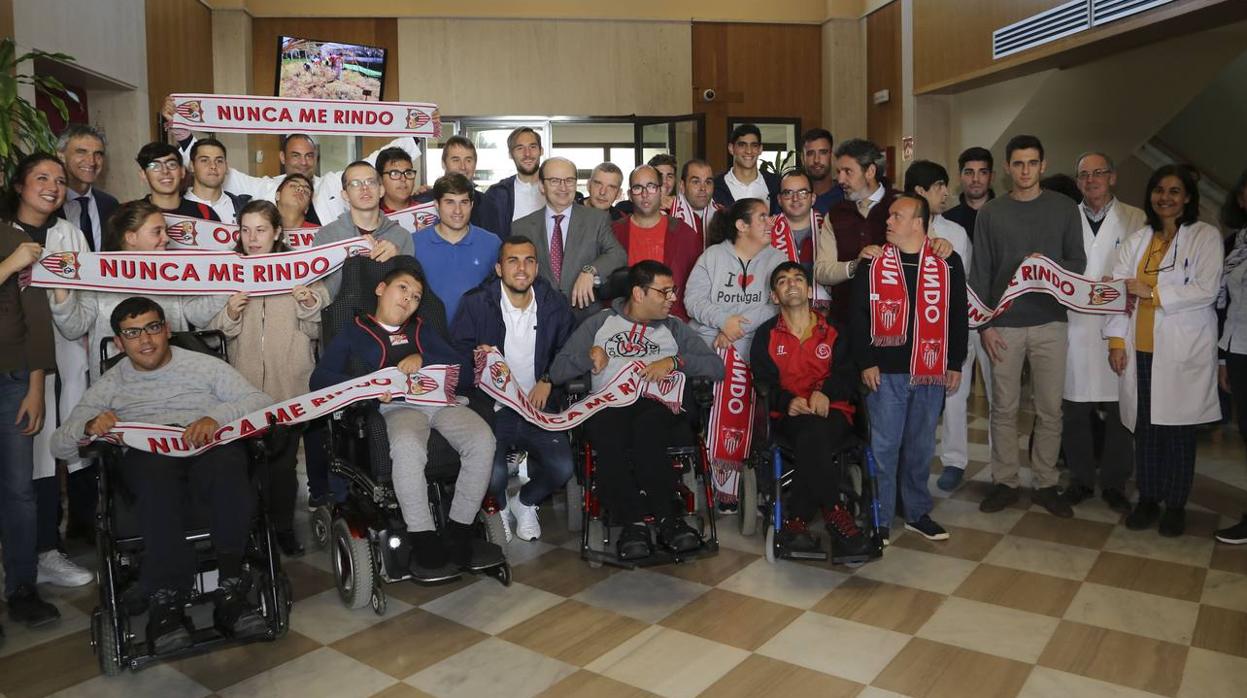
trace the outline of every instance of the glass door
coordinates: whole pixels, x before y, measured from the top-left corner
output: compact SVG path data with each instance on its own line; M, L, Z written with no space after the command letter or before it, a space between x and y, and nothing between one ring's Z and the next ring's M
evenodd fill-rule
M533 128L541 137L544 149L548 155L551 147L551 128L549 119L541 117L517 117L513 118L491 118L481 119L465 118L443 121L443 140L453 134L463 135L472 141L477 151L476 185L483 190L503 179L516 173L507 145L507 138L514 129L524 125ZM425 141L424 174L425 181L430 184L443 174L441 159L441 143L431 139Z
M638 117L635 126L635 144L636 164L645 163L655 154L668 153L674 156L680 165L691 159L705 157L704 131L705 121L705 114L690 114L670 117Z

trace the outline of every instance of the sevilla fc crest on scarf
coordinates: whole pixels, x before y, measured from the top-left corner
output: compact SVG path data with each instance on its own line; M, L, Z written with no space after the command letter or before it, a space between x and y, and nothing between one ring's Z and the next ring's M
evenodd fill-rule
M438 382L434 379L421 373L407 375L407 388L406 393L409 395L423 395L439 388Z
M177 103L174 108L176 113L181 116L190 121L202 123L203 119L202 105L200 101L196 100Z
M504 391L511 377L511 371L504 361L496 361L491 364L489 368L490 379L495 388Z
M1120 294L1117 290L1110 285L1098 283L1092 285L1089 295L1088 301L1090 305L1095 306L1105 305L1112 302L1118 298Z
M195 247L197 244L197 233L195 228L195 224L191 221L182 221L167 226L166 233L170 240L182 246L189 247Z
M72 280L78 280L80 268L77 252L61 252L45 256L39 263L47 270L60 277Z

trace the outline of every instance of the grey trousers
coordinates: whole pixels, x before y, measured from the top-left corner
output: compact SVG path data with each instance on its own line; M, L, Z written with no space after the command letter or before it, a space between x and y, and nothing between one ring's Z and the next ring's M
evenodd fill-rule
M1134 460L1132 435L1121 422L1117 402L1076 402L1065 400L1063 404L1062 448L1070 471L1071 483L1094 489L1098 482L1101 489L1122 491L1133 470ZM1105 409L1103 450L1100 459L1095 458L1093 445L1092 420L1097 408Z
M434 530L435 526L429 507L425 467L427 463L427 445L431 429L437 430L460 455L461 464L449 515L452 520L465 524L473 523L489 484L496 441L488 424L467 406L456 405L437 408L416 408L396 404L380 406L386 422L393 465L392 474L393 484L408 530L413 532Z

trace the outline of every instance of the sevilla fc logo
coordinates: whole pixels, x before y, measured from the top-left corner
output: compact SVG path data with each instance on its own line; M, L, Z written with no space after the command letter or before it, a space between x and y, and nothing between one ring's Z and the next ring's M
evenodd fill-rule
M737 454L743 445L745 438L745 430L737 428L730 428L724 427L723 431L724 445L725 449L728 454Z
M1107 284L1092 284L1088 302L1093 306L1106 305L1116 300L1120 294L1116 289Z
M820 360L826 360L830 358L831 354L831 348L828 344L820 343L815 347L815 355Z
M175 112L185 118L186 120L199 123L203 122L202 106L200 100L194 100L181 103L175 106Z
M415 130L420 128L429 123L430 119L429 115L418 109L409 109L407 113L406 125L408 130Z
M347 248L346 252L348 258L368 255L370 251L368 247L361 245L357 246L352 246Z
M438 217L433 214L425 212L419 212L414 214L415 222L417 227L421 228L435 225L438 221Z
M495 388L501 390L505 389L511 378L511 372L508 366L504 362L498 361L489 366L490 379Z
M628 358L640 358L659 352L659 345L637 333L621 332L606 340L605 347L609 356Z
M936 367L936 363L939 356L942 340L923 340L921 348L921 356L923 363L927 369L932 369Z
M40 263L45 269L62 278L72 280L78 280L80 268L76 252L61 252L48 255L41 259Z
M425 394L437 389L438 385L435 380L421 373L408 375L407 380L407 394L416 396Z
M197 232L195 228L195 224L191 221L181 221L167 227L166 233L170 240L184 246L197 246Z
M901 304L899 301L880 301L880 318L884 330L891 330L895 324L898 318Z
M660 394L666 395L675 389L677 381L673 376L669 375L660 380L657 385Z

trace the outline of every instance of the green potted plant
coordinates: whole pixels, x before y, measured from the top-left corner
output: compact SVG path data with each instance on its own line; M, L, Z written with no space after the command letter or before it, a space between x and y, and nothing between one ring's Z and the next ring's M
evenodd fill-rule
M56 138L51 129L47 116L32 103L19 95L20 85L33 85L35 91L44 95L64 120L69 117L63 95L78 102L78 96L66 89L60 81L53 77L34 75L33 65L35 58L46 58L66 62L74 60L70 55L33 50L18 56L13 38L5 38L0 43L0 188L7 187L18 162L27 154L37 151L54 152ZM29 74L20 71L29 69Z

